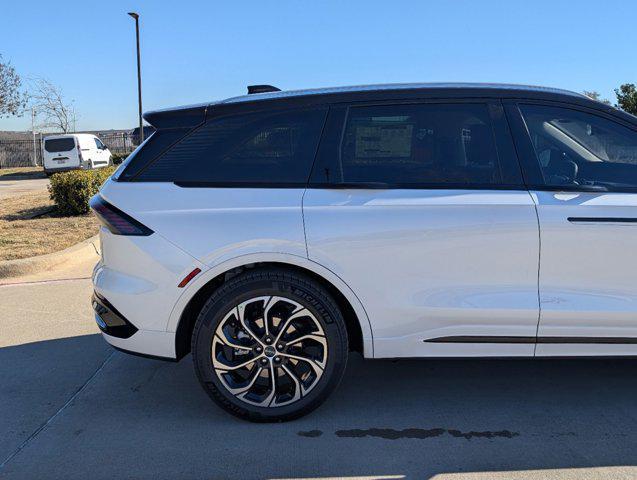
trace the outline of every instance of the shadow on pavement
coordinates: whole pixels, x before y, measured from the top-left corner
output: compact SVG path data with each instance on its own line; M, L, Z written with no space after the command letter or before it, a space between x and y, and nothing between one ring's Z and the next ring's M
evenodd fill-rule
M43 169L19 171L13 171L10 173L4 173L0 170L0 182L5 181L23 180L34 179L43 179L47 178L45 173Z
M212 403L197 383L189 356L178 364L148 360L111 352L97 334L1 348L0 361L4 385L0 397L3 415L0 428L10 434L0 442L3 459L74 394L108 357L106 364L74 401L0 471L7 478L275 478L345 476L404 476L425 479L441 473L477 472L637 465L637 392L635 360L430 360L370 361L352 353L345 379L335 394L317 411L297 421L281 424L251 424L229 416Z

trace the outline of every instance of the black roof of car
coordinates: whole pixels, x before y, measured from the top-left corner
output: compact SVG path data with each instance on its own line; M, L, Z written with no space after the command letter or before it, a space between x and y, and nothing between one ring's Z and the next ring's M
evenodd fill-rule
M476 83L406 83L404 84L385 84L333 87L271 92L245 95L229 98L216 103L234 103L263 100L282 99L303 96L325 95L336 96L349 96L353 94L368 93L385 94L393 92L399 93L412 92L428 92L436 94L444 93L465 94L473 95L479 93L484 93L492 95L510 94L516 92L521 94L536 93L564 95L588 98L578 93L560 89L547 87L506 84Z
M343 102L355 102L436 98L511 98L559 101L578 104L595 108L615 109L575 92L549 87L487 83L409 83L407 84L390 84L337 87L284 91L270 91L263 93L253 93L210 102L147 112L144 117L149 123L160 128L180 126L193 126L203 122L210 108L219 113L229 112L239 108L260 110L266 108L274 108L278 106L332 104Z

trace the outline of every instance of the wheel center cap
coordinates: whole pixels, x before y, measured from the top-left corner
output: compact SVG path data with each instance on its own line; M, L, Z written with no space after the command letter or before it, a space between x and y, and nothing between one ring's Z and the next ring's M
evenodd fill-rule
M264 352L267 357L271 357L275 356L276 352L275 348L272 346L267 346L264 348Z

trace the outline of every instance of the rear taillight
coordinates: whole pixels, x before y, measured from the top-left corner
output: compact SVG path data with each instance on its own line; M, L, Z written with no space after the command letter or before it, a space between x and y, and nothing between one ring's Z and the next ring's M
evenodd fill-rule
M139 236L148 236L155 232L153 231L117 208L107 202L97 193L90 201L90 207L96 215L100 222L114 234L118 235Z

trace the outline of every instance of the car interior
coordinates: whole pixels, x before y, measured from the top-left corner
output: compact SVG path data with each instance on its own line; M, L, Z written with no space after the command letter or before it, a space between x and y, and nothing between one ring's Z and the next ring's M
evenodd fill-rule
M601 118L577 112L573 114L565 113L559 109L544 109L533 113L526 113L525 119L542 172L545 184L556 186L584 186L602 191L637 186L637 133Z
M498 182L501 176L490 124L468 111L448 110L441 108L436 112L432 111L416 112L406 115L365 115L351 118L346 129L341 151L343 182L382 182L390 184L433 184L437 183L460 184L492 184Z

